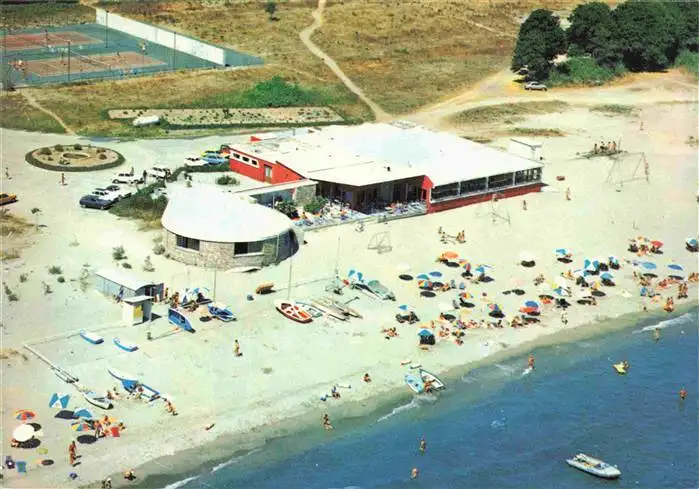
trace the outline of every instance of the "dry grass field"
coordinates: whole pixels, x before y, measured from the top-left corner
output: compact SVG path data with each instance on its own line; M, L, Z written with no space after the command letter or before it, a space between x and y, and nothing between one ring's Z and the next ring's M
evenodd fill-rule
M0 94L0 126L33 131L52 133L65 133L63 129L54 119L43 112L29 105L20 93L5 93Z

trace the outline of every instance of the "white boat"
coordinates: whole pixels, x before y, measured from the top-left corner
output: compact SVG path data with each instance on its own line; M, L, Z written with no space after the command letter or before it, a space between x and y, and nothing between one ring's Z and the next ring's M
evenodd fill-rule
M324 299L328 300L333 306L339 310L344 314L357 318L362 318L361 314L356 310L350 307L346 304L329 297L325 297Z
M308 301L303 299L299 299L294 301L295 304L299 306L305 310L315 318L323 316L324 312L319 309L312 304Z
M81 393L86 401L95 406L99 407L103 409L112 409L113 405L111 401L107 398L98 394L93 391L88 391Z
M425 385L425 392L432 392L446 389L444 383L435 375L425 370L420 368L419 371L422 379Z
M329 317L340 320L346 320L347 316L340 311L334 307L326 304L318 300L311 300L311 304L316 308L320 310Z
M569 465L583 471L601 478L608 479L615 479L621 476L621 472L616 466L612 466L601 460L594 458L583 453L580 453L572 458L565 460Z

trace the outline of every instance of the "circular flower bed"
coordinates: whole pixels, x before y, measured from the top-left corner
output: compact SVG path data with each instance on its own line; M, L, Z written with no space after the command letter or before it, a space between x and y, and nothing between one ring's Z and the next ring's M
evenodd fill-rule
M124 157L119 153L113 150L96 146L75 144L71 146L57 145L50 147L38 148L26 154L25 159L29 164L43 169L64 172L78 172L108 169L118 166L124 162Z

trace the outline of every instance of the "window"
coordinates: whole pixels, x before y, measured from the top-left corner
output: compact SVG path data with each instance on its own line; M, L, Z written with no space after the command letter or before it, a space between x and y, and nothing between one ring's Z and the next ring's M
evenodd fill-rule
M177 247L182 248L188 249L196 251L199 251L200 247L200 240L184 237L185 236L176 235L176 241Z
M250 161L248 157L246 156L242 156L242 160L245 162L249 162Z
M272 177L272 167L265 165L264 168L264 175L266 179L271 179Z
M460 191L460 195L470 194L485 191L486 189L486 178L479 178L481 179L470 180L461 182Z
M236 159L240 160L241 156L241 155L237 153L233 153L233 157Z
M431 196L432 202L453 197L458 196L459 182L445 185L437 186L432 189Z
M255 159L250 158L250 162L251 162L253 166L258 166L258 161Z
M513 177L513 173L507 173L505 174L495 175L488 178L488 187L490 190L507 187L512 185Z
M234 255L243 255L257 253L261 253L263 248L263 241L256 242L243 242L235 243L234 248Z
M517 171L515 174L515 184L525 184L529 182L533 182L540 181L541 175L541 169L539 168L527 169L529 170Z

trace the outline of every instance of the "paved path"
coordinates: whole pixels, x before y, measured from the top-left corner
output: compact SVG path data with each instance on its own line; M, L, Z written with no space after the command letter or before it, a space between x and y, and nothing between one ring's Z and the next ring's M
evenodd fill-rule
M76 134L73 130L69 128L65 122L56 114L40 105L36 100L29 92L25 90L21 90L20 92L30 105L52 117L54 119L62 126L67 134L73 136Z
M391 115L386 112L377 104L367 97L359 87L344 73L333 59L325 53L316 45L310 39L314 32L322 25L323 21L322 14L325 6L326 0L318 0L318 5L317 9L313 11L312 15L314 19L314 23L310 26L300 32L300 39L312 54L322 59L325 63L345 85L348 89L354 93L366 104L370 107L377 121L387 120L391 120Z

